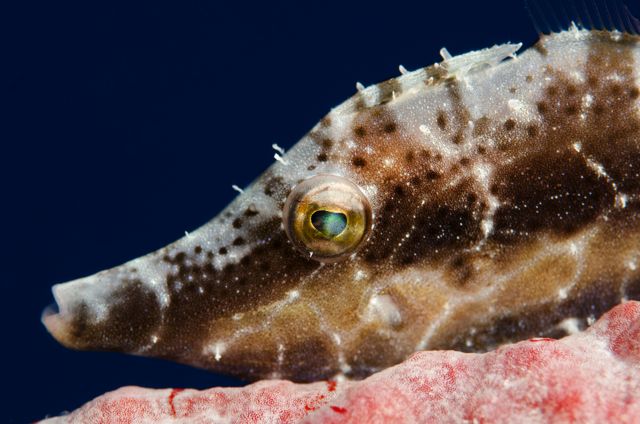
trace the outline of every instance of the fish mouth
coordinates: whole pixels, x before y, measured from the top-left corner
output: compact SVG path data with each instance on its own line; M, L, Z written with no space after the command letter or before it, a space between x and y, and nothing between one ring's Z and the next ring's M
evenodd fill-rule
M85 350L92 348L92 344L87 339L87 331L91 322L88 317L96 318L96 312L107 312L106 297L110 289L108 284L99 284L105 283L104 278L109 276L108 272L102 272L92 276L84 277L71 281L54 285L52 291L55 302L44 309L41 316L41 321L49 333L60 343L68 348ZM117 283L116 280L110 283Z
M152 285L153 281L161 281L163 268L159 268L154 258L142 258L95 274L64 283L54 285L51 290L56 303L44 309L41 316L41 321L47 330L59 343L68 348L83 350L134 352L146 343L161 322L161 296L166 293L162 284ZM138 272L134 273L133 269L143 269L145 266L145 273Z
M64 301L63 288L64 284L59 284L52 287L52 293L55 301L44 309L41 316L41 321L47 330L58 342L67 347L75 347L71 341L70 332L71 322L68 304Z

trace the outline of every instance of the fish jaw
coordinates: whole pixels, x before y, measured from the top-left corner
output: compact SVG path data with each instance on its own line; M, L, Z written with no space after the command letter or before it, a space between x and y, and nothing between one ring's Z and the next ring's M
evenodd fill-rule
M85 350L113 350L127 352L137 352L147 339L151 339L155 329L160 323L160 309L169 303L167 292L159 273L167 271L168 267L157 260L155 253L120 266L86 277L53 286L52 291L56 304L55 308L50 307L45 309L42 315L42 321L49 332L57 341L69 348Z

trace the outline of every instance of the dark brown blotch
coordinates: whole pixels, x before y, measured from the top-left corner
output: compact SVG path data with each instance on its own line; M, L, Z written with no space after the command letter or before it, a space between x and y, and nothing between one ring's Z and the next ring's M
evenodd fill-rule
M388 134L391 134L395 132L397 128L397 125L393 122L388 122L390 123L386 123L383 127L383 131Z
M328 116L326 116L322 118L320 122L322 127L329 127L332 125L332 121L330 117Z
M463 288L470 280L473 275L474 270L472 261L469 254L460 254L456 256L449 262L447 270L448 275L450 278L446 280L451 282L457 288Z
M470 192L472 183L466 179L441 197L434 195L425 197L416 195L416 193L424 193L424 189L404 186L397 184L393 187L392 195L384 204L377 217L376 230L371 236L364 251L364 256L367 261L392 261L404 266L420 259L432 259L446 255L457 249L467 248L477 241L481 235L479 223L485 206L476 201L469 203L466 195ZM415 190L409 193L409 189Z
M513 130L516 126L516 121L513 119L509 118L504 122L504 126L505 130L509 131Z
M278 194L282 194L285 189L286 185L285 186L284 179L280 176L272 176L267 178L267 180L265 184L264 193L268 196L272 197Z
M575 103L570 103L564 107L564 111L566 115L571 116L573 116L577 114L579 110L579 108L577 104Z
M448 122L447 114L443 111L441 110L437 112L436 122L438 127L442 130L446 130Z
M472 133L474 137L478 137L486 134L488 131L490 125L490 121L488 117L484 116L478 119L474 122L473 131Z
M441 174L438 172L434 170L428 170L425 175L427 179L433 181L437 180L441 178Z
M543 115L547 114L547 113L549 109L548 104L543 101L539 101L541 102L537 102L536 105L538 112Z
M542 229L559 233L570 233L593 221L613 203L615 194L611 186L605 179L601 178L574 152L567 150L560 153L547 152L518 160L503 169L499 172L491 189L494 195L501 199L502 204L496 212L494 220L495 226L493 238L502 242L509 242L531 237Z
M244 215L247 217L252 217L258 215L259 213L255 206L250 206L245 210Z
M366 166L366 160L361 156L356 156L352 158L352 163L355 167L362 168Z
M452 142L457 145L461 145L464 140L464 135L462 131L460 130L454 134L452 138Z

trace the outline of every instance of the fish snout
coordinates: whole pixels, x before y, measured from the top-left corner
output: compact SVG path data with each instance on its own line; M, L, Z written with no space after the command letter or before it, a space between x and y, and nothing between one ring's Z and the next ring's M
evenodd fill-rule
M153 338L153 333L161 320L157 294L141 281L124 279L114 274L118 268L91 276L53 286L52 291L56 303L43 311L41 319L48 332L60 343L69 348L84 350L105 350L136 353Z

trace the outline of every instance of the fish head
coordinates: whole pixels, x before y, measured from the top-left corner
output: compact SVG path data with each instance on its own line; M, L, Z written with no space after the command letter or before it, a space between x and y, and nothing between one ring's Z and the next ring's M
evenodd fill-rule
M245 190L213 220L166 247L112 269L52 287L58 309L47 309L42 316L46 328L61 344L74 349L115 351L165 358L250 379L279 376L301 380L325 379L339 372L369 374L372 368L390 363L379 351L383 348L393 353L393 361L398 361L412 349L395 347L398 337L408 337L407 324L418 300L408 278L391 278L394 262L412 263L421 254L413 248L426 243L411 238L417 190L438 180L438 170L423 171L432 158L417 146L383 106L368 111L347 114L334 110ZM447 245L446 235L432 225L436 244ZM405 293L397 282L407 285Z
M640 292L638 201L638 92L637 80L638 40L636 36L574 30L543 38L535 47L509 61L520 45L507 44L455 57L446 54L444 62L365 88L327 115L212 221L165 248L107 271L52 288L60 310L44 312L43 322L56 339L71 348L118 351L168 359L251 380L270 377L312 382L340 374L358 379L402 361L415 351L425 349L489 350L503 343L536 336L556 336L586 327L593 319L622 300L636 298Z

